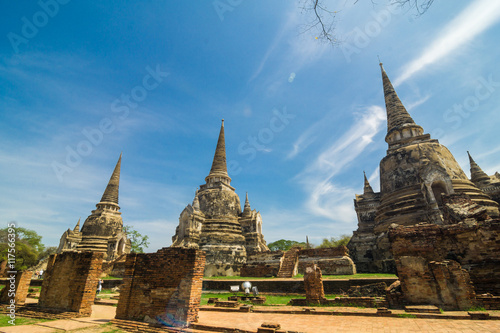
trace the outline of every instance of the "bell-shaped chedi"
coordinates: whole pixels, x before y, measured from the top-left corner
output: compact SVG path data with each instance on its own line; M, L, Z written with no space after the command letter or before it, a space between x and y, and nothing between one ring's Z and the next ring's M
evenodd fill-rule
M267 250L262 234L262 220L259 213L254 211L241 211L240 199L231 185L231 180L227 171L225 143L224 120L222 120L220 131L212 164L209 174L205 179L206 183L202 185L196 193L192 205L188 205L179 216L179 224L172 239L174 247L193 247L202 249L207 253L205 271L205 276L231 275L239 275L240 268L246 262L247 252Z
M372 265L369 271L393 272L395 268L386 235L389 227L393 224L402 225L413 225L423 222L443 224L442 195L465 193L476 203L485 207L489 216L495 217L499 215L498 204L472 182L468 178L449 150L428 134L424 134L424 129L414 121L399 98L382 65L380 63L387 116L387 130L386 141L388 145L387 155L380 161L380 193L375 193L380 199L370 203L369 198L373 198L365 182L365 194L355 198L355 207L358 214L359 226L366 231L373 227L373 235L370 239L365 233L365 243L354 237L349 246L351 254L356 253L353 258L357 265L361 258L368 258ZM359 247L362 242L364 249Z
M104 253L104 259L108 261L112 260L125 253L129 253L131 248L130 241L123 230L123 223L119 205L119 189L120 173L122 154L120 156L114 170L99 203L96 204L96 209L88 216L80 230L78 231L80 220L72 232L67 231L62 235L58 253L70 250L100 252Z

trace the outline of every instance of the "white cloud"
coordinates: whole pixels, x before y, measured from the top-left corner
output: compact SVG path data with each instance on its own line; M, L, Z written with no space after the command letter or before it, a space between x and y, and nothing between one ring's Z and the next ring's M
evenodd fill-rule
M500 20L500 1L482 0L477 0L467 7L443 29L441 33L429 45L418 58L410 62L406 67L403 73L394 81L394 85L397 86L427 66L440 60L484 31L495 24Z
M296 179L303 185L309 196L306 203L306 207L315 215L325 217L334 221L347 222L351 222L355 219L355 215L352 205L352 200L355 190L351 188L342 187L333 182L333 177L343 172L347 166L359 156L372 141L372 138L381 130L386 118L384 109L378 106L370 106L366 111L352 126L344 135L334 142L315 159L303 172L296 176Z

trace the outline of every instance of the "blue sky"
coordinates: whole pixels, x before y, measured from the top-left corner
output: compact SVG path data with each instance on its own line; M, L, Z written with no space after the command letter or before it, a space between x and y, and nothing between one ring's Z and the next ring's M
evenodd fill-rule
M42 235L45 245L58 245L61 234L88 216L102 195L118 157L123 152L120 191L120 204L124 223L151 237L150 252L170 245L179 216L209 172L222 117L225 121L226 147L232 184L242 199L248 191L251 206L262 213L264 238L269 242L283 238L304 241L307 234L312 243L320 244L322 238L350 233L358 227L353 205L354 194L363 192L363 169L378 191L378 164L387 151L385 111L378 55L403 102L418 124L449 148L468 175L467 149L487 174L500 170L499 138L500 60L500 2L484 0L468 1L436 1L424 16L416 16L414 10L368 1L325 1L328 7L338 11L336 27L338 47L320 43L317 30L302 31L312 17L301 11L298 1L103 1L43 0L39 2L5 2L1 4L0 39L0 218L5 227L11 220Z

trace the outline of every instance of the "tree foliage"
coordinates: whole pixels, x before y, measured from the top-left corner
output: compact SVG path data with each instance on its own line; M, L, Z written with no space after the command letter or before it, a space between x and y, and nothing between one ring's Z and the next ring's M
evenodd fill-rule
M11 222L7 228L0 229L0 261L7 260L9 259L9 253L11 254L10 258L15 258L15 270L24 270L37 264L38 263L39 255L44 252L45 248L41 241L42 237L32 230L15 226L15 222ZM9 234L15 234L14 250L8 245L12 242L9 238Z
M326 238L324 238L322 242L318 247L319 248L326 248L342 246L346 246L349 242L352 236L346 235L345 234L338 237L330 237L330 239Z
M299 242L291 240L286 240L282 239L268 244L268 248L272 251L276 251L280 250L283 251L287 251L294 246L299 246L303 248L307 248L307 244L304 242Z
M128 225L123 227L124 232L126 233L128 238L131 242L131 252L134 253L144 253L144 248L142 247L148 247L150 243L149 240L149 236L140 234L137 230L135 230L133 226Z

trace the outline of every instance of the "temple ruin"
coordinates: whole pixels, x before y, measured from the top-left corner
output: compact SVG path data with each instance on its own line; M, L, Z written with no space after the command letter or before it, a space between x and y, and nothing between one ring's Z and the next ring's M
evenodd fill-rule
M118 203L121 160L121 154L102 197L99 203L96 204L96 209L88 216L80 231L80 219L73 230L69 229L62 234L57 253L62 253L68 251L86 251L99 252L104 254L104 260L109 261L114 260L122 255L130 252L131 246L130 241L123 230L123 223L120 210Z
M197 190L192 204L188 204L179 216L179 224L172 239L172 247L195 248L206 252L205 276L228 276L239 275L241 267L245 264L249 253L255 253L269 250L262 234L262 218L259 212L251 209L247 194L243 212L241 209L240 200L234 189L230 184L231 180L227 172L224 129L223 119L211 169L202 186Z
M364 194L355 196L354 204L358 219L358 228L347 246L359 272L395 272L396 268L387 234L391 225L411 226L425 222L438 225L444 225L443 206L443 198L449 195L466 195L476 204L484 208L485 213L493 219L499 216L500 177L497 172L494 176L487 176L471 158L471 179L468 178L448 149L424 132L423 128L416 124L399 99L381 63L381 69L387 116L387 133L385 140L388 144L387 155L380 161L380 192L374 192L365 176Z

